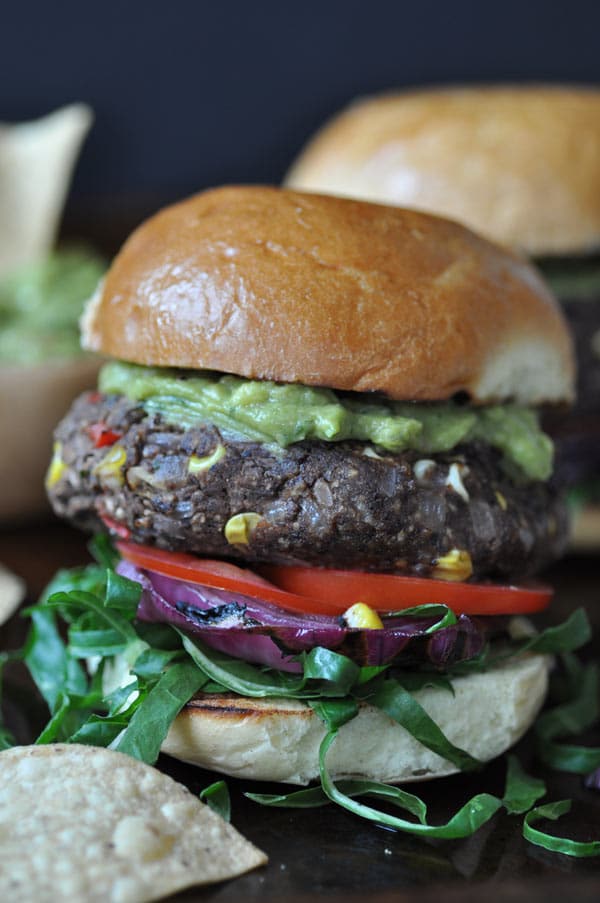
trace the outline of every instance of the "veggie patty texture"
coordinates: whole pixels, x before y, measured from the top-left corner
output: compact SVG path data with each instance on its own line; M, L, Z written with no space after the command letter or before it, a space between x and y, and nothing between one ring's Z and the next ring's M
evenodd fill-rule
M56 458L48 480L49 496L57 514L91 531L107 525L117 535L165 549L255 562L308 563L459 579L493 577L521 578L540 570L562 552L566 535L565 508L550 482L514 480L503 469L499 454L483 442L468 443L448 452L425 457L416 452L386 453L362 442L301 442L284 449L225 436L211 424L185 430L121 396L93 392L80 396L56 431ZM454 561L448 553L464 553Z

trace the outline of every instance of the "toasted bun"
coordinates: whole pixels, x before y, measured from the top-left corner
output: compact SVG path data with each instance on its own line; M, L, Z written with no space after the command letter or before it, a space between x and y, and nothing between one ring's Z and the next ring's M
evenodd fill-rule
M570 339L556 304L537 274L522 260L477 237L460 225L416 212L265 187L232 187L208 191L168 208L141 226L125 244L87 311L82 324L84 345L112 356L147 365L216 369L250 378L328 386L343 390L380 391L395 399L443 400L462 390L481 402L511 398L528 404L572 398L573 369Z
M238 777L304 785L319 776L318 750L325 733L324 724L309 706L300 701L279 699L252 699L231 695L199 695L185 707L172 726L162 748L168 754L199 766ZM531 655L485 672L454 679L454 697L447 690L427 688L416 693L416 698L452 742L483 761L496 757L517 741L534 720L544 700L548 681L548 658L537 655ZM334 778L363 778L395 783L439 777L456 772L456 767L424 747L388 716L365 703L355 719L343 726L326 762Z
M287 183L293 188L337 194L431 211L453 218L497 241L535 255L582 253L600 246L600 90L551 86L515 86L448 89L389 94L356 102L326 125L309 144L289 172Z
M0 497L0 522L12 522L50 511L44 487L44 478L51 455L53 430L59 419L63 417L74 397L82 391L95 386L100 360L89 356L66 360L56 360L34 365L6 364L0 366L0 424L2 428L2 443L0 447L0 470L2 474L2 493Z

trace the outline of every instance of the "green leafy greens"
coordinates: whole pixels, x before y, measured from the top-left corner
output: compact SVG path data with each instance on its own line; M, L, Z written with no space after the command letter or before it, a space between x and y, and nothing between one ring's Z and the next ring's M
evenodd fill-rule
M100 539L94 548L100 564L57 574L38 605L30 609L31 626L26 644L19 653L48 706L51 717L36 741L41 744L57 741L109 746L149 763L154 763L175 716L197 692L214 693L229 691L256 698L283 696L305 701L325 724L325 733L319 749L320 786L278 795L247 794L262 805L306 808L334 802L358 816L408 833L433 838L459 838L469 836L503 807L510 814L525 814L524 835L533 842L570 855L598 855L598 843L583 844L547 835L532 825L542 818L557 818L567 810L564 802L531 808L546 793L544 783L527 775L513 756L509 757L504 797L481 792L465 803L444 825L429 825L425 803L412 793L375 781L333 780L326 760L343 727L367 703L380 709L429 749L462 770L475 769L481 764L466 751L452 744L413 695L424 686L435 686L453 695L451 676L429 671L402 671L385 666L361 668L344 655L318 647L300 656L301 674L255 666L215 650L168 625L135 621L141 586L115 573L113 549ZM589 726L598 716L598 671L595 666L581 667L570 653L589 638L589 626L583 612L576 612L565 622L492 655L491 651L455 670L457 674L483 669L512 655L534 652L561 654L568 678L563 700L539 719L540 754L548 764L582 773L600 765L599 751L557 742ZM454 624L457 618L448 607L427 605L410 610L409 614L437 618L431 632ZM228 817L230 806L226 785L220 780L200 794L207 803ZM0 749L12 744L12 736L1 730ZM58 617L66 624L66 642L57 624Z

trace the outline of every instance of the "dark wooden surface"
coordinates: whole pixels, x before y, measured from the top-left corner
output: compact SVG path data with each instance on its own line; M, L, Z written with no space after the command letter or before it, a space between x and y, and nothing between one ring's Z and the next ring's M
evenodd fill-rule
M296 903L317 899L379 902L416 900L449 903L474 900L546 901L551 900L600 901L600 859L575 860L534 847L521 838L521 819L499 814L472 838L454 842L424 841L370 825L335 807L312 810L265 809L247 800L242 793L259 785L229 780L235 826L270 855L269 866L235 881L178 895L177 899L231 903L242 899ZM0 531L0 561L26 579L29 601L33 601L57 568L87 561L86 538L51 519L43 523ZM546 576L557 588L556 600L546 620L557 622L576 606L585 604L597 633L586 655L600 657L600 587L598 558L570 556ZM531 738L524 739L517 749L524 766L546 778L550 801L569 797L575 800L573 814L558 828L581 840L600 839L600 793L585 789L579 777L547 771L536 762ZM431 819L444 819L477 791L501 793L505 768L501 759L474 776L461 775L421 785L418 789L430 807ZM22 742L30 740L31 724L22 712L27 689L22 674L6 682L7 715ZM196 791L206 786L215 776L162 757L160 767ZM16 615L0 632L2 649L17 646L25 633L23 619ZM600 733L587 739L599 744Z

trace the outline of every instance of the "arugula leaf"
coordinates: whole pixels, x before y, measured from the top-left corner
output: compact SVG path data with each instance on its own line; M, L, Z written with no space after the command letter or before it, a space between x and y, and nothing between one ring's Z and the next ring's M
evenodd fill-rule
M106 533L97 533L91 540L88 545L88 549L93 558L101 565L108 569L114 570L119 562L120 557L114 546L111 537Z
M349 797L367 796L384 800L407 811L418 819L421 824L426 824L427 809L425 804L420 798L401 789L381 782L362 780L340 780L336 785L339 791ZM279 795L273 794L244 793L246 797L262 805L274 807L305 808L313 808L329 804L331 801L321 786Z
M139 695L140 689L138 680L136 679L124 685L118 687L110 693L104 696L103 703L108 709L108 715L113 716L123 713L125 709L129 707L130 703L130 698L134 693Z
M404 728L418 741L438 755L454 764L461 770L470 770L480 767L482 763L467 752L451 743L445 735L413 695L397 680L389 678L381 681L373 688L367 686L361 693L362 698L383 711Z
M60 569L52 578L43 591L38 602L38 606L43 606L50 596L58 592L69 592L75 590L81 590L95 594L101 597L104 593L106 581L106 568L98 565L91 564L70 569Z
M199 669L213 681L231 691L250 697L285 696L299 698L305 698L320 694L304 690L305 681L302 676L276 671L264 671L243 661L208 648L196 638L193 640L180 632L183 646Z
M125 688L121 688L111 696L116 697L122 691L123 695L120 701L120 705L113 704L107 714L100 714L96 711L88 712L88 717L68 739L68 742L91 745L110 746L126 728L135 712L147 694L148 690L139 690L136 681ZM105 697L95 709L106 708L109 697Z
M488 643L481 654L474 658L454 665L448 674L451 678L476 672L482 672L489 668L529 652L536 652L542 654L561 654L573 652L578 649L590 640L592 633L590 624L584 609L577 609L561 624L550 627L539 633L523 641L513 641L500 652L492 653Z
M150 648L144 650L135 661L132 670L134 675L148 681L156 680L174 660L182 658L184 654L181 649L177 650L167 650Z
M53 612L42 606L29 609L32 625L24 647L24 660L35 683L53 714L60 705L63 694L86 695L88 688L88 680L78 661L74 658L66 647L57 629Z
M403 617L421 617L426 618L435 617L439 619L424 632L430 634L447 627L453 626L459 621L454 612L447 605L435 603L429 603L389 613L386 613L386 617L402 616Z
M85 614L71 625L68 632L68 649L70 654L77 659L87 659L93 656L108 657L121 653L127 646L123 639L121 634L112 628L102 629L94 629L93 624L96 620L91 621L89 615Z
M140 641L132 624L116 610L105 606L101 600L95 594L77 589L66 592L57 592L52 594L44 604L50 608L65 608L93 612L96 616L100 624L104 623L120 636L124 644Z
M226 821L229 822L231 815L231 803L227 785L224 779L213 783L200 792L199 797L204 802L214 811Z
M591 639L592 632L589 620L584 610L580 608L574 611L566 621L559 625L550 627L528 640L518 648L520 652L527 651L552 654L571 652L581 647Z
M128 664L132 664L144 650L148 648L148 644L137 635L134 625L119 611L117 606L108 607L103 600L93 593L77 589L69 592L60 592L52 594L45 602L45 608L78 611L87 615L89 619L86 623L95 625L101 629L107 629L113 632L111 639L113 643L113 654L118 651L123 653ZM120 649L118 645L119 638L121 643ZM81 623L77 619L76 624ZM92 653L88 649L88 655ZM128 593L129 589L124 590Z
M572 806L572 800L562 800L540 806L531 810L525 817L523 825L523 836L530 842L552 852L557 852L574 857L592 857L600 855L600 841L583 842L548 834L533 827L534 823L543 819L557 820L561 816L569 812Z
M362 685L372 680L376 677L390 669L390 664L375 666L361 666L356 685Z
M172 665L162 676L140 703L124 731L112 748L128 754L149 764L154 764L158 756L161 745L175 717L192 696L201 688L206 681L205 675L189 661Z
M588 747L555 742L557 738L579 734L594 724L600 715L600 677L598 664L591 663L578 672L579 683L574 698L541 715L534 728L538 739L537 752L543 762L558 770L573 772L579 774L585 774L600 767L600 747Z
M314 808L327 805L331 802L320 785L284 794L274 794L245 792L244 797L265 806L287 808ZM338 784L340 790L350 796L361 795L362 791L358 788L354 794L349 786L350 782L341 780Z
M531 809L535 802L546 794L546 787L543 781L526 774L515 755L511 753L508 757L505 793L502 802L508 814L521 814Z
M150 648L168 650L176 650L181 651L181 642L180 637L175 628L168 624L145 622L139 620L136 624L136 630L138 635Z
M315 712L324 722L329 730L336 730L358 715L358 704L354 699L350 698L345 699L325 700L313 700L309 703L311 707Z
M118 574L113 570L108 570L107 575L104 605L109 608L122 612L123 615L130 620L134 619L136 615L142 589L139 583L133 581Z
M86 745L105 747L109 747L126 728L128 723L128 719L125 715L103 716L92 714L82 726L69 738L69 742Z
M302 656L304 676L304 681L312 679L322 681L328 685L324 689L330 696L345 696L357 681L360 674L360 667L346 656L322 647L317 647Z
M62 692L57 702L53 715L36 740L35 744L45 744L60 741L68 741L86 719L93 707L99 703L101 698L99 693L95 691L87 695L81 696Z
M407 833L435 838L456 839L470 836L496 813L502 804L498 798L486 793L476 795L463 806L445 825L432 826L425 823L426 809L422 811L423 821L418 823L405 820L365 805L356 801L333 782L326 768L326 754L337 736L337 729L327 733L321 744L319 755L319 765L322 788L329 799L351 812L375 823L401 830ZM389 799L397 788L389 787ZM397 805L406 808L397 796Z
M425 671L419 672L402 672L398 670L395 673L395 678L404 689L412 693L428 687L445 690L453 696L455 695L454 687L449 679L443 675L438 673Z

